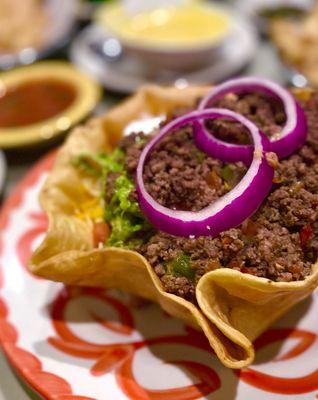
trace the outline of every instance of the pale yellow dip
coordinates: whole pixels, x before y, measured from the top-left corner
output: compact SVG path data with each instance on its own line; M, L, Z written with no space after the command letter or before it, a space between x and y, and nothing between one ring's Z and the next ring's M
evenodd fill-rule
M217 42L225 37L229 33L230 25L230 19L228 15L216 7L202 1L190 1L181 7L172 7L158 8L148 12L144 12L133 15L128 14L118 1L110 5L103 6L99 11L97 15L98 22L121 38L146 45L159 46L177 46L188 47L196 45L198 46Z

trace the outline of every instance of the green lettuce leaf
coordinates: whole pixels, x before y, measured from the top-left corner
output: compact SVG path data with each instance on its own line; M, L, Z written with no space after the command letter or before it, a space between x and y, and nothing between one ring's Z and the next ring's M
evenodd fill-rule
M109 204L106 205L105 218L107 222L111 225L112 230L109 238L107 244L111 246L132 248L142 242L141 238L136 237L136 233L143 231L145 233L151 229L150 224L145 219L140 210L138 202L132 198L132 194L135 189L135 186L132 178L128 176L126 172L124 172L116 179L114 193Z
M100 178L103 189L101 195L105 199L105 194L107 178L110 173L114 173L118 174L114 187L113 194L108 204L105 205L105 221L111 226L111 233L106 244L110 246L130 248L134 248L139 245L152 230L151 226L144 217L140 210L138 202L134 199L132 195L135 189L133 177L129 176L125 170L125 153L120 149L116 149L111 154L101 153L97 155L82 154L73 161L74 165L89 175Z
M83 154L77 157L73 161L73 165L86 173L90 175L100 177L105 176L112 172L122 172L124 169L124 161L125 157L124 152L120 149L115 149L111 154L102 153L96 154L98 155Z

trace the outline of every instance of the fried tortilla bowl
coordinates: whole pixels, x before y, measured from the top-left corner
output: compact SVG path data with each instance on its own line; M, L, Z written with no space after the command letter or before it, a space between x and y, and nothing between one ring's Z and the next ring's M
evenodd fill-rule
M306 280L289 283L283 282L275 282L226 268L217 269L204 275L199 282L196 289L197 306L175 295L164 292L160 281L151 266L145 258L136 252L113 247L94 248L93 239L93 222L88 218L78 218L78 209L84 204L98 197L97 182L84 176L72 163L73 158L83 153L97 153L102 150L108 151L115 147L119 140L125 127L132 121L148 116L169 115L177 108L193 106L196 100L207 93L208 88L196 87L182 89L148 86L143 88L128 100L101 117L90 122L86 125L75 129L58 154L55 166L45 183L40 196L40 202L49 219L49 230L43 242L33 255L30 266L31 271L41 277L71 285L111 288L118 288L158 303L170 315L180 318L190 325L203 330L217 356L224 365L231 368L241 368L247 366L253 361L255 352L252 342L280 316L295 304L307 297L318 284L318 267L316 263L313 267L312 273Z

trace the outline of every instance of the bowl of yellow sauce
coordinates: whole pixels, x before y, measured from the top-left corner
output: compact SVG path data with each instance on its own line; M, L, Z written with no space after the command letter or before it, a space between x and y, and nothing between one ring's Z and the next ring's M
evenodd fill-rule
M210 62L231 35L232 17L228 10L215 4L199 0L189 0L184 2L179 6L167 6L167 4L145 11L130 14L120 1L115 1L100 8L96 15L96 22L119 40L125 51L142 59L158 67L187 70Z

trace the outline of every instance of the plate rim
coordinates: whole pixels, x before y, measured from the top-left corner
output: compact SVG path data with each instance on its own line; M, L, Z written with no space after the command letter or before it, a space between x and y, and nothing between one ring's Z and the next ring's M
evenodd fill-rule
M37 61L42 60L51 56L60 49L64 47L71 38L76 31L78 23L76 10L78 9L80 4L80 0L68 0L71 11L68 16L68 19L64 27L64 31L59 40L48 41L45 45L38 49L34 47L25 47L17 51L10 51L0 56L0 70L5 71L11 69L15 67L23 66L32 64ZM34 52L34 57L31 57L31 61L22 59L21 54L24 50L28 50L29 49ZM47 11L53 4L54 0L46 0L44 7Z
M17 344L19 332L17 328L10 320L10 308L6 299L2 296L1 291L4 285L5 269L0 260L0 348L17 375L38 395L43 399L50 400L56 400L65 396L70 400L78 400L82 396L74 394L71 384L64 378L53 373L44 370L41 361L36 354L30 352ZM56 155L57 150L53 150L40 159L25 175L18 183L4 202L0 210L0 257L4 251L3 240L3 232L9 222L9 215L22 204L24 191L35 183L43 171L50 169L53 165ZM84 396L82 400L96 400L98 399L88 398Z

